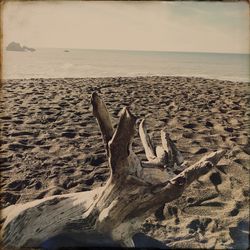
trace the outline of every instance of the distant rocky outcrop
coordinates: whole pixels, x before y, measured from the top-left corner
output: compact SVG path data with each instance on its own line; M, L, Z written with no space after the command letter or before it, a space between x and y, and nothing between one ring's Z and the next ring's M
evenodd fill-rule
M7 51L19 51L23 52L27 51L34 52L35 50L34 48L30 48L26 46L21 46L20 43L15 42L11 42L11 44L10 42L6 48Z
M64 52L69 52L69 50L64 50Z
M36 50L34 48L30 48L25 46L22 47L27 51L27 50L33 52Z

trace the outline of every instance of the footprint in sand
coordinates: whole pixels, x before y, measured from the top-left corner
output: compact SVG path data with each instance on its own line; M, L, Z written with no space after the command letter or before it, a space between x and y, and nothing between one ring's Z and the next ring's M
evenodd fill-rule
M41 199L45 197L45 196L48 192L48 190L40 192L37 196L34 197L34 199Z
M210 128L214 127L214 124L212 122L208 121L206 121L205 126L205 127Z
M243 206L243 202L241 201L236 201L233 207L233 209L232 207L228 213L227 213L228 215L233 217L238 215L240 211L240 210Z
M34 178L33 180L33 184L28 187L29 188L33 188L33 186L36 190L40 190L43 186L42 182L38 180L37 182Z
M235 130L231 127L226 127L223 129L227 132L231 133Z
M211 174L210 174L209 178L211 182L215 187L216 191L219 193L218 185L222 184L222 178L220 173L219 172L215 172Z
M189 129L193 129L197 127L197 124L193 123L187 123L189 124L184 124L183 127Z
M80 183L75 181L74 181L69 178L65 178L67 179L63 182L62 187L66 190L70 189L78 185Z
M62 137L65 137L71 139L75 138L77 134L76 132L72 130L73 131L66 131L61 134Z
M92 155L85 158L85 163L87 163L91 165L92 166L98 166L105 162L106 162L106 155L104 154L100 154L96 155Z
M208 217L209 218L205 218L195 219L191 221L187 224L186 228L189 229L189 233L199 232L205 234L206 230L206 229L208 226L212 221L212 219Z
M1 192L0 195L1 205L0 207L1 209L13 204L16 204L19 199L21 195L17 194L14 194L10 192Z
M9 149L13 151L26 150L35 148L33 147L35 146L21 144L19 143L13 143L9 144Z
M18 125L20 125L24 123L24 120L18 119L14 119L16 120L12 120L12 122Z
M10 136L16 137L23 136L37 136L37 133L30 131L17 131L19 132L14 132L10 133Z
M4 121L8 121L12 119L12 117L10 116L4 116L0 117L0 119Z
M88 186L89 186L93 185L94 181L94 177L92 177L90 178L85 180L84 183Z
M173 218L175 218L175 224L179 224L180 220L178 214L178 207L176 206L170 205L166 205L168 206L163 207L163 212L161 216L163 216L165 220L167 217L168 219ZM157 212L158 214L159 216L161 211L161 209L160 207ZM156 216L158 215L156 214L155 214ZM159 217L158 219L160 219Z
M24 180L16 180L14 181L9 183L6 188L8 190L15 191L19 191L23 189L27 186L28 186L29 182L30 181Z
M0 167L2 173L4 171L8 171L14 168L12 167L11 163L7 162L3 162L5 163L1 163L1 169Z

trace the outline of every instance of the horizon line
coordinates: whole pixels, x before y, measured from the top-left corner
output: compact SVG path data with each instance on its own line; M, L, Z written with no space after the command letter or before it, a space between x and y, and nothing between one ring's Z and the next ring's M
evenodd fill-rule
M177 53L198 53L217 54L237 54L248 55L250 54L250 50L249 52L228 52L224 51L220 52L212 51L185 51L167 50L147 50L129 49L121 49L103 48L79 48L61 47L35 47L38 49L58 49L77 50L87 50L106 51L124 51L143 52L158 52ZM33 48L35 48L34 46Z

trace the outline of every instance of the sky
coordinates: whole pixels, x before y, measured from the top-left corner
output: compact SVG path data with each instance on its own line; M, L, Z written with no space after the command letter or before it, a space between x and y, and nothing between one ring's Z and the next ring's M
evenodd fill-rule
M152 1L146 2L98 1L94 2L84 1L38 1L30 2L6 1L3 10L3 45L5 46L12 41L19 42L24 45L36 48L67 48L100 49L139 50L162 51L187 51L228 53L249 53L249 5L245 2L232 2L228 3L214 2L156 2Z

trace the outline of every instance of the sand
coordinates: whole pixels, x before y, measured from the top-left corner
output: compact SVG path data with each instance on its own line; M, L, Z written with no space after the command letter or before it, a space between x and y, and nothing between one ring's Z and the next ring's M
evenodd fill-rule
M109 176L109 172L102 140L97 123L92 114L90 103L90 96L93 91L100 93L106 103L115 123L122 107L127 106L139 119L146 118L147 127L156 144L160 142L160 129L166 128L187 160L195 160L216 149L226 149L227 153L214 170L191 185L181 198L169 204L146 220L141 231L170 247L183 248L244 248L248 247L249 223L249 152L249 106L248 84L244 83L189 77L126 77L122 78L44 79L3 80L1 101L1 204L2 208L14 204L30 201L57 194L64 194L89 190L103 185ZM143 148L137 133L132 147L141 159L145 159Z

